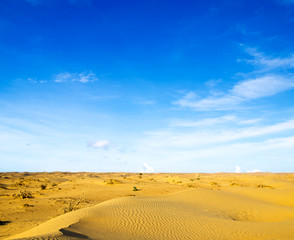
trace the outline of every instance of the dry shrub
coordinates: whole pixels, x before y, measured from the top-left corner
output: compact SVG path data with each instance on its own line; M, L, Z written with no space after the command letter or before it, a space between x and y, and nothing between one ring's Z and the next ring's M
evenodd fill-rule
M17 187L24 187L25 186L25 182L24 179L19 179L19 180L12 185L12 186Z
M274 189L274 187L267 185L262 184L258 184L257 186L256 184L256 188L265 188Z
M26 207L24 208L28 207L32 207L34 206L26 203L22 205L24 206L22 207Z
M195 188L198 187L194 184L188 184L186 186L191 188Z
M16 199L20 198L21 199L30 198L34 198L31 192L30 192L25 189L23 190L24 189L20 189L20 192L17 194L13 194L13 197Z
M76 210L78 205L81 203L85 201L85 194L83 193L79 199L71 199L67 206L64 209L63 207L63 212L66 213Z
M115 179L111 179L106 181L105 180L106 184L114 185L112 184L119 184L123 183L119 180Z
M216 182L210 182L211 186L216 187L220 187L220 185Z

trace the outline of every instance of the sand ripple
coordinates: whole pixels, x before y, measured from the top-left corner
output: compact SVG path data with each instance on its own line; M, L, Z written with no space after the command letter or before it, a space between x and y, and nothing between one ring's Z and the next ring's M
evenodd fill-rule
M155 239L270 239L294 239L294 206L284 206L269 202L268 199L264 199L245 196L236 192L217 191L201 189L192 189L158 197L126 197L107 201L92 207L83 209L60 216L42 224L31 230L8 239L26 238L33 239ZM272 195L278 194L272 189Z

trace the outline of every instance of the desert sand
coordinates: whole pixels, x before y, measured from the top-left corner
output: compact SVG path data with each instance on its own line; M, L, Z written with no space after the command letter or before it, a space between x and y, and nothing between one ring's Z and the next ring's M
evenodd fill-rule
M163 173L159 174L113 173L76 173L55 172L51 173L0 173L0 239L276 239L294 239L294 173L253 173L243 174L223 173L211 174L197 173L189 174Z

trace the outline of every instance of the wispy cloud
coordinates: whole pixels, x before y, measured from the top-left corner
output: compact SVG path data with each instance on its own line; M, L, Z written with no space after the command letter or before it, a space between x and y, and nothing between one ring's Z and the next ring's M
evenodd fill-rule
M240 173L241 171L241 170L240 166L236 166L235 169L235 173Z
M294 83L293 78L291 79L287 78L277 75L268 75L270 76L265 76L253 79L246 80L239 83L235 85L231 91L230 95L239 98L243 101L255 99L265 97L271 96L290 89L294 87Z
M222 80L211 80L205 83L207 88L208 88L209 92L208 96L200 98L195 92L190 91L188 92L177 100L172 103L182 107L188 107L198 111L207 111L214 110L218 111L225 110L231 110L238 109L245 106L249 102L260 98L269 97L294 88L294 76L286 71L294 68L294 55L285 58L277 57L275 58L267 56L263 53L254 48L246 48L245 51L254 59L245 59L244 61L255 66L259 69L248 74L249 77L238 82L231 88L225 91L214 88L220 84Z
M98 149L108 150L109 151L121 154L129 153L130 151L126 147L111 141L103 139L104 140L98 140L94 141L92 140L88 141L87 146L88 147Z
M146 163L144 163L143 166L143 170L142 170L139 172L146 173L154 173L154 171L153 167L150 166Z
M180 119L171 120L170 126L173 127L196 127L209 126L217 124L225 123L235 121L236 119L236 117L232 115L226 115L224 116L212 118L206 118L199 120L195 121Z
M245 172L250 173L255 173L260 172L262 171L258 169L254 169L252 170L248 170Z
M86 72L80 73L74 73L62 72L64 73L60 73L55 77L54 82L60 83L65 82L78 82L85 83L97 81L98 79L96 76L96 74L91 72L85 73Z
M249 101L255 99L272 96L277 94L294 88L294 79L281 76L277 75L270 75L251 79L249 79L239 82L231 88L225 95L217 97L213 96L208 96L207 98L199 99L196 94L190 92L185 95L178 100L172 104L178 105L184 107L189 107L199 111L220 110L225 110L236 109L240 107L240 105Z
M89 141L87 144L88 148L89 147L100 149L109 150L112 145L113 145L110 141L106 140L99 140L97 141Z
M294 55L291 55L287 57L282 58L280 57L274 57L268 56L265 54L259 51L255 48L246 48L245 50L249 55L253 57L253 59L247 59L243 60L250 64L254 65L260 68L260 71L265 72L272 71L278 69L282 69L280 68L287 69L294 68Z
M76 82L85 83L86 83L98 81L96 74L90 71L88 72L74 73L64 72L57 74L53 75L53 77L51 77L51 80L39 80L36 78L30 77L26 79L29 81L35 83L48 83L52 81L56 83Z
M151 147L167 147L188 148L204 146L210 144L218 144L257 137L273 134L281 133L289 131L294 129L294 119L270 125L257 127L253 127L231 128L229 125L227 129L221 129L216 125L212 128L197 128L188 132L180 132L175 129L160 131L156 132L145 133L150 136L148 143Z
M251 125L261 121L263 119L258 118L250 119L242 119L237 117L233 115L224 115L224 116L208 118L206 118L198 120L176 119L172 119L170 122L170 127L187 127L191 128L196 127L205 127L223 124L234 124L232 123L239 125Z

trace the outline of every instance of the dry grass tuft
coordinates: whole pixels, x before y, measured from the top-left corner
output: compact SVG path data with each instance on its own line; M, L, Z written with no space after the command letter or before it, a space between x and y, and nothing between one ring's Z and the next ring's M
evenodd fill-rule
M67 206L64 209L63 207L63 212L66 213L76 210L78 205L83 202L85 202L85 194L83 193L79 199L71 199Z
M19 199L17 198L21 199L30 198L34 198L31 192L30 192L25 189L23 190L24 189L20 189L20 192L17 194L13 194L13 196L15 199Z
M18 181L11 185L14 187L24 187L25 186L25 182L24 179L19 179Z
M4 184L0 183L0 188L3 189L7 189L7 188Z
M256 188L265 188L274 189L274 187L267 185L262 184L258 184L257 186L256 184Z
M107 184L111 184L109 185L117 184L121 184L122 182L122 181L115 179L111 179L104 182Z

